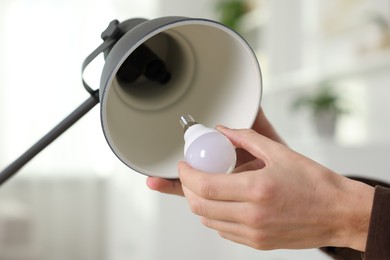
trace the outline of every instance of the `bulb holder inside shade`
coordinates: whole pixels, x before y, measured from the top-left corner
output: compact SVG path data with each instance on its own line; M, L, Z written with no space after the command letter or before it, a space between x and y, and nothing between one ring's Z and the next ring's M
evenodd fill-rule
M106 61L103 69L99 91L101 106L101 119L103 131L108 144L119 159L134 170L145 175L166 178L178 178L176 165L179 160L183 160L183 131L177 119L183 114L188 113L193 115L204 124L210 127L221 124L234 128L250 128L259 110L262 92L262 80L260 67L253 51L246 41L238 34L220 23L211 20L181 17L164 17L151 20L133 19L123 22L128 28L106 55ZM140 46L146 47L163 62L169 77L163 80L151 80L143 75L138 75L129 82L120 79L117 72L126 73L122 67Z

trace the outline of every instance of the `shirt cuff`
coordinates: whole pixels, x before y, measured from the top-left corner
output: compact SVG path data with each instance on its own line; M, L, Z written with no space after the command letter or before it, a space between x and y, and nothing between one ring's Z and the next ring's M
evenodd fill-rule
M364 259L367 260L390 259L390 189L380 186L376 186L375 191L372 211L370 221L368 234L366 247L364 255Z

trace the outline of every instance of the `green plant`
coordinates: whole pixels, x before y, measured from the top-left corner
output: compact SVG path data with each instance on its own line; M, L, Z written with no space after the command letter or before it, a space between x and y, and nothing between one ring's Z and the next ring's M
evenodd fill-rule
M239 31L239 25L241 20L244 15L248 12L249 8L248 4L246 0L223 0L218 3L216 7L218 12L219 12L219 18L218 20L223 24L235 30Z
M342 103L341 97L328 85L323 85L325 86L320 87L313 93L309 95L303 95L296 98L292 104L292 108L295 110L303 109L304 108L309 109L314 116L325 113L330 113L337 116L344 114L347 112Z

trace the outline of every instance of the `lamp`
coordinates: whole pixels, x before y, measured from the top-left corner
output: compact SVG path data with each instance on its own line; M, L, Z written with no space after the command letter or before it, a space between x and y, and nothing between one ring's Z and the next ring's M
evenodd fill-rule
M257 114L261 98L262 87L260 67L253 51L244 39L234 31L215 21L204 19L180 17L163 17L150 20L138 18L121 22L113 20L102 34L103 43L87 57L82 66L82 72L96 56L103 52L105 57L99 89L94 91L83 79L83 84L91 96L79 107L51 131L0 173L0 184L6 181L37 154L64 132L98 103L100 103L102 129L109 146L118 158L129 167L142 174L166 178L177 178L176 162L183 158L183 131L179 123L180 116L185 113L193 115L205 125L212 126L222 124L235 128L247 128L251 126Z

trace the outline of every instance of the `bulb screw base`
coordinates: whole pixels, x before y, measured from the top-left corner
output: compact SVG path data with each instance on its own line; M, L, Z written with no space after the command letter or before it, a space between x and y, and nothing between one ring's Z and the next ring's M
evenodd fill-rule
M192 126L193 125L198 124L192 116L188 114L187 114L180 116L180 122L184 130L184 132L186 132L188 128Z

